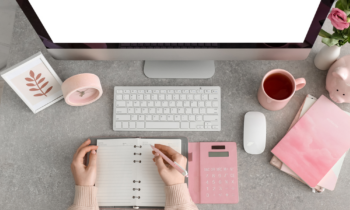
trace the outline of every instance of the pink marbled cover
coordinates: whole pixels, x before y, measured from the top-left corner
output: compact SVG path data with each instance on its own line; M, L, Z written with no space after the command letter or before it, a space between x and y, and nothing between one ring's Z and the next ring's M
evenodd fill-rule
M276 156L311 187L315 187L350 147L350 117L336 105L324 96L321 96L317 101L305 114L286 135L275 147L271 152Z

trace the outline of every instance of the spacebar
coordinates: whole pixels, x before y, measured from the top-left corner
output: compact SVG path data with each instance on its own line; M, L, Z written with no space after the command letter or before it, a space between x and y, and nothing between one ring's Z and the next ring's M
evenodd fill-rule
M153 129L158 129L156 128L163 129L173 129L180 128L180 123L178 122L146 122L146 128Z

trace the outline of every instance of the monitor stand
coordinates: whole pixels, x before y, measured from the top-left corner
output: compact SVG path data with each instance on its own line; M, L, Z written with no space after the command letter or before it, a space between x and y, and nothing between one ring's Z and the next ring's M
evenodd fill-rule
M215 68L214 61L145 61L144 67L144 71L145 75L149 78L189 78L204 79L211 78L215 72Z

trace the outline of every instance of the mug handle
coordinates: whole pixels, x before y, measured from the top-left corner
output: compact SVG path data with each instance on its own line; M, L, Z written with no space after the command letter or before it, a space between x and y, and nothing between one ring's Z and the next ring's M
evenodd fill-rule
M295 79L296 88L296 92L297 91L303 88L306 84L306 80L303 78L297 78L299 79Z

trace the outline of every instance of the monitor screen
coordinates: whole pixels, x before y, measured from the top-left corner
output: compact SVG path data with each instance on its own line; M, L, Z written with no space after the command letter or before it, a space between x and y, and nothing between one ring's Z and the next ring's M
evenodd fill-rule
M321 0L251 0L247 1L241 0L179 0L175 1L153 0L100 0L96 1L76 0L29 0L34 9L54 43L303 43Z

